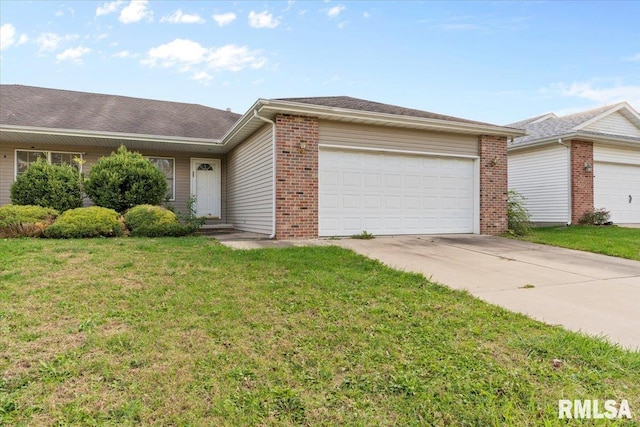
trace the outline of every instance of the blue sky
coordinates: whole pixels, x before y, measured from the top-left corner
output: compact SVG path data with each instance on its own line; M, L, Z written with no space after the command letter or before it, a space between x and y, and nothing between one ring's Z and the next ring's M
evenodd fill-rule
M114 1L0 1L0 82L194 103L243 113L259 98L345 95L498 124L504 124L551 111L565 114L626 100L636 109L640 109L640 1L529 2L427 2L307 1L259 2L118 0Z

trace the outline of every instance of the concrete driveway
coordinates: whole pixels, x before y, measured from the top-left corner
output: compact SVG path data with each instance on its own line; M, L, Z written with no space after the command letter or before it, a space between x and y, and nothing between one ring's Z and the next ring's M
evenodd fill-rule
M632 349L640 350L640 262L496 237L472 235L379 237L372 240L341 239L323 242L348 248L398 269L422 273L428 278L456 289L465 289L481 299L530 316L550 324L559 324L569 329L595 335L604 335L611 341Z

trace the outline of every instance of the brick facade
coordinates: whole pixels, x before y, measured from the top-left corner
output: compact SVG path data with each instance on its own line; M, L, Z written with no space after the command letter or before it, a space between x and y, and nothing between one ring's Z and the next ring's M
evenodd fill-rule
M594 187L593 164L593 143L584 141L574 140L571 143L571 219L574 224L578 223L585 213L594 209ZM591 170L585 167L585 163L591 166Z
M280 114L275 117L276 129L276 239L295 239L318 238L318 149L319 127L317 118ZM303 151L301 144L306 146Z
M507 179L507 141L506 137L482 135L478 139L480 170L480 234L500 234L506 232L508 228L507 205L508 184Z
M318 237L318 184L319 126L317 118L282 114L275 117L276 129L276 239L301 239ZM507 230L507 162L506 137L488 136L479 136L478 141L480 160L480 234L501 234Z

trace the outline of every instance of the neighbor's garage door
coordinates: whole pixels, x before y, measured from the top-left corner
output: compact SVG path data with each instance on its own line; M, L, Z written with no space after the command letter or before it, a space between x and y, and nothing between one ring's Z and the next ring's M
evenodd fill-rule
M640 223L640 165L636 165L616 163L594 162L594 208L604 208L611 212L611 220L615 223Z
M472 159L432 157L331 149L321 149L319 155L319 235L324 236L341 236L357 234L365 231L379 235L457 233L472 233L474 225L474 168Z

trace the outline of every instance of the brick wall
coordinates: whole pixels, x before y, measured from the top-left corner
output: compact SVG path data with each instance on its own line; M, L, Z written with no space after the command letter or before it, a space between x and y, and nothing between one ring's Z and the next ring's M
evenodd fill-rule
M585 163L588 163L593 169L593 143L584 141L574 140L571 143L571 187L572 223L576 224L581 219L585 212L592 211L594 208L593 170L589 171L585 169Z
M318 238L318 141L319 137L318 122L316 118L289 115L282 114L275 117L276 126L276 239L295 239ZM300 142L306 144L306 149L301 153Z
M506 232L508 227L507 210L507 194L508 190L507 171L507 137L489 136L483 135L478 138L480 160L480 234L500 234Z

